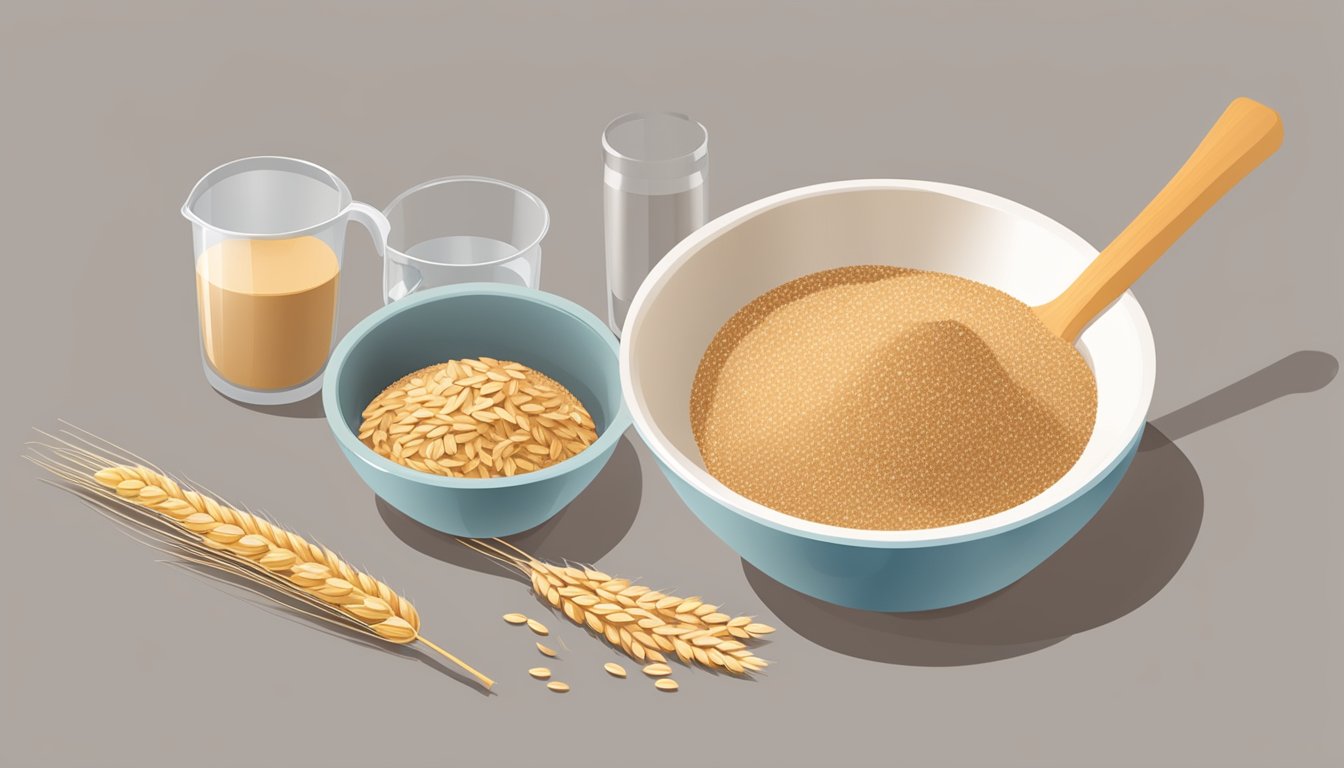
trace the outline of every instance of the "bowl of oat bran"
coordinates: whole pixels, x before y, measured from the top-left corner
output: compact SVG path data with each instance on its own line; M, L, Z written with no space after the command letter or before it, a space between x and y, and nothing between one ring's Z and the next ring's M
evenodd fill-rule
M1098 251L1066 227L1022 205L985 192L947 184L899 180L861 180L823 184L789 191L746 205L712 222L676 246L654 269L635 298L623 332L620 354L622 389L635 426L677 492L697 517L752 565L784 585L831 603L879 612L929 610L970 601L1006 587L1043 562L1091 519L1115 488L1137 450L1153 389L1155 361L1151 331L1138 302L1127 292L1081 334L1075 349L1095 379L1095 418L1050 485L993 513L949 517L957 522L921 527L853 527L875 518L861 509L848 521L794 507L791 514L737 492L708 471L690 406L702 360L728 321L764 294L810 275L840 268L914 269L945 273L989 286L1031 306L1055 297L1096 257ZM778 424L822 424L840 409L864 388L839 390L828 381L825 355L798 361L816 374L816 385L800 392L795 407L782 408L773 400L758 433L741 435L733 450L754 444L766 447L784 431ZM815 489L829 487L825 468L798 466L798 484L819 507ZM970 414L967 420L1003 429L995 414ZM787 479L787 464L771 474ZM930 350L944 343L935 335Z
M495 283L468 283L429 289L377 309L353 328L335 347L323 381L323 401L327 422L342 452L365 484L398 511L436 530L464 537L505 536L532 528L553 517L589 485L609 459L630 421L621 397L615 337L601 320L575 303L544 291ZM475 466L466 457L407 450L417 461L432 456L439 462L439 473L429 472L415 460L395 460L363 438L370 411L391 385L416 386L407 380L424 374L423 388L435 389L435 378L424 373L448 361L478 360L489 360L489 375L513 381L495 373L525 366L521 396L536 376L572 396L586 411L580 426L587 437L555 455L535 455L519 450L514 457L530 456L534 465L505 475L495 471L465 477L461 471ZM471 385L444 390L439 400L417 404L418 413L402 406L392 412L401 423L432 426L432 411L502 429L482 430L486 434L434 431L458 435L464 448L472 444L462 434L471 434L475 445L487 448L502 434L521 434L547 417L527 406L532 424L512 414L504 421L481 410L464 419L473 399L492 398L495 406L513 407L501 397L510 390L485 384L490 378L455 362L458 379ZM472 397L455 411L448 401L454 392ZM508 453L495 451L495 457L502 460ZM493 461L490 468L498 469L503 461Z

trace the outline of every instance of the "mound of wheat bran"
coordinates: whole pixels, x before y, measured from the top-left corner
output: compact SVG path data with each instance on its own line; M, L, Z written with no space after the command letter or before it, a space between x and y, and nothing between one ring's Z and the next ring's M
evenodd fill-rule
M706 350L694 380L690 408L693 431L707 470L735 492L786 514L836 526L878 530L931 528L974 520L1015 506L1046 490L1076 462L1090 436L1096 416L1096 379L1074 346L1051 334L1026 305L987 285L945 274L881 266L856 266L818 272L779 286L742 307L718 332Z

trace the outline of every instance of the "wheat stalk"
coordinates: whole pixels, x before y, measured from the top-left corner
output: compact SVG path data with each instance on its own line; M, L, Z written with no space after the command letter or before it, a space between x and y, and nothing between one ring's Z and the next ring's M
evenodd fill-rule
M731 617L697 597L683 598L650 589L588 567L562 566L543 562L501 539L493 540L507 550L480 540L459 539L463 544L486 556L518 570L530 583L534 594L576 624L584 626L639 662L665 662L669 653L684 663L697 663L707 668L739 674L762 671L769 663L754 654L744 643L775 631L771 626L754 622L750 616Z
M160 542L168 543L184 559L241 577L310 606L306 613L389 643L406 644L418 641L451 661L489 689L494 681L420 634L420 617L414 606L384 583L351 566L330 549L312 543L258 515L221 502L209 494L186 488L161 470L133 461L125 462L75 433L62 433L84 445L49 435L57 445L35 444L35 454L27 458L98 501L101 508Z

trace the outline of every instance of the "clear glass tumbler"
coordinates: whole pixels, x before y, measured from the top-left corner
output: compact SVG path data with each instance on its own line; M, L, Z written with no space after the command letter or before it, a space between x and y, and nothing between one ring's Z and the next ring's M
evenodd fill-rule
M306 161L283 157L251 157L229 162L209 172L195 185L181 211L192 224L201 345L205 375L215 389L234 400L258 404L294 403L317 392L334 340L339 280L347 225L352 219L369 228L379 255L384 257L389 226L380 211L353 200L346 184L333 173Z
M401 193L383 211L391 226L384 275L384 298L389 303L424 288L476 281L496 282L535 288L540 284L541 244L550 224L546 205L534 194L513 184L485 177L453 176L426 182Z
M703 125L680 113L630 113L614 119L604 130L602 140L604 155L604 223L609 326L619 336L632 300L649 271L675 245L706 222L707 132Z

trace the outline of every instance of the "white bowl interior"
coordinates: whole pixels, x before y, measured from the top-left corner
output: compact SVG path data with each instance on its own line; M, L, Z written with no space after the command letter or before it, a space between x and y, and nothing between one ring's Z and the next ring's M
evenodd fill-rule
M1151 333L1140 306L1127 293L1084 331L1077 345L1094 372L1098 386L1097 425L1077 464L1049 490L1019 506L982 519L943 528L911 531L861 531L820 524L785 515L736 494L706 473L690 426L689 403L692 381L702 355L717 330L743 305L773 287L819 270L849 265L884 264L945 272L986 283L1034 306L1060 293L1097 254L1097 250L1062 225L1019 204L976 190L927 181L842 181L790 191L753 203L715 220L678 245L654 270L636 297L624 330L622 376L634 421L654 451L685 480L722 503L770 524L826 538L899 543L972 536L1025 521L1078 493L1113 466L1143 424L1152 392L1154 361Z

